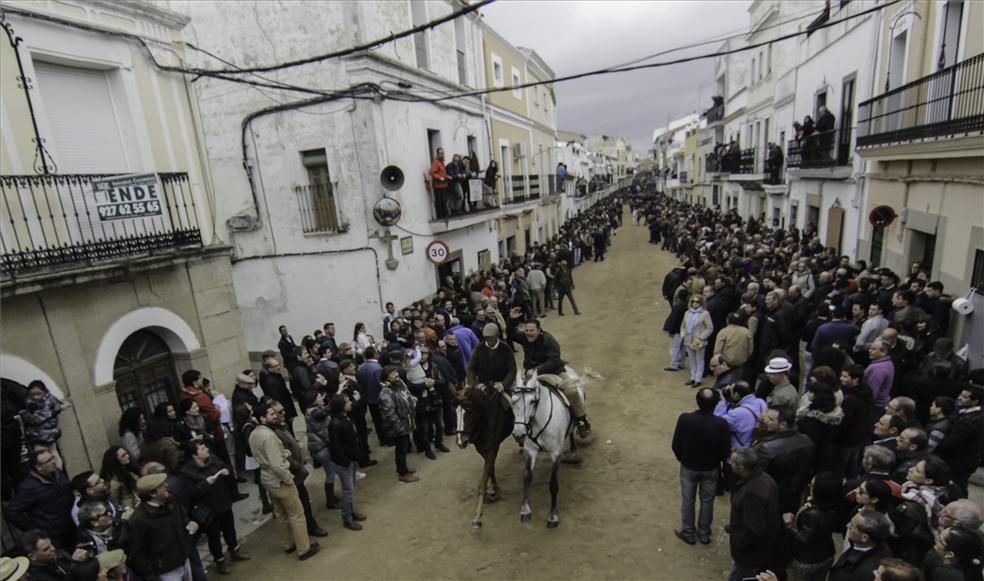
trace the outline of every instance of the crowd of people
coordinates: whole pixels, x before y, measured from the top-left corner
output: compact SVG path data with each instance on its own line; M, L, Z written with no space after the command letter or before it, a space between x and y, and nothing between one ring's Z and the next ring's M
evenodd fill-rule
M687 544L711 543L714 495L730 493L731 514L727 527L733 566L729 579L879 580L980 581L982 568L981 507L967 498L969 479L981 464L984 433L984 369L970 369L949 336L951 301L919 262L903 275L842 256L819 242L813 224L801 231L769 228L763 221L655 196L637 196L631 202L637 223L649 226L650 242L674 253L679 261L665 277L661 293L671 307L663 328L671 339L667 373L689 370L685 385L695 388L697 410L679 417L671 446L681 464L682 518L675 535Z
M393 447L397 479L406 484L420 480L407 459L412 451L434 461L448 450L443 439L457 431L455 411L461 388L478 384L496 373L484 356L493 350L512 353L524 349L524 369L563 373L559 344L540 325L550 312L564 317L565 299L576 316L573 269L586 260L601 261L621 219L621 202L616 195L569 219L549 241L532 244L523 255L506 256L489 270L447 278L433 296L398 310L389 302L383 315L383 337L370 336L364 323L355 324L350 342L340 339L332 322L296 341L286 326L280 326L277 347L262 354L262 368L242 370L228 396L195 369L183 372L178 397L147 410L136 404L124 410L119 418L118 443L105 450L97 470L78 471L59 454L59 414L65 405L40 381L32 382L23 393L4 382L4 447L22 460L21 469L5 476L5 521L13 526L17 547L3 558L3 581L13 581L25 573L30 580L203 581L208 576L196 546L204 537L219 574L229 574L250 557L240 545L232 504L249 496L238 489L253 477L264 513L272 513L279 526L283 551L305 561L317 553L328 531L318 523L306 482L312 469L324 469L324 506L338 511L343 528L359 532L368 517L357 509L355 483L376 463L370 443ZM583 402L572 402L582 435L589 429Z

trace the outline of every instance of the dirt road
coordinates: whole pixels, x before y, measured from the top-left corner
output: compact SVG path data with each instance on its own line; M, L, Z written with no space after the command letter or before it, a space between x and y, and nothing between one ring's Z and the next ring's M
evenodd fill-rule
M647 243L648 232L627 222L618 232L606 262L585 264L575 270L576 294L582 317L549 315L543 325L561 344L563 357L579 370L588 367L605 377L588 387L588 408L595 432L582 447L583 464L561 468L560 528L546 529L549 468L541 463L536 472L532 522L520 524L521 457L511 438L504 443L497 467L504 499L486 508L483 529L471 529L475 485L481 469L480 457L471 449L440 455L436 462L414 454L410 459L422 480L411 485L396 482L391 448L375 452L381 464L368 470L369 476L357 484L357 507L369 517L362 532L342 530L338 512L317 508L318 521L331 531L319 555L303 563L282 553L276 523L267 523L247 539L244 548L253 554L253 561L233 564L235 579L622 579L695 580L725 579L730 563L724 526L729 515L726 497L717 498L712 545L687 546L671 532L679 523L678 467L669 445L677 414L694 409L694 390L684 386L685 375L661 371L667 362L668 339L660 330L667 311L658 289L674 257ZM320 473L307 482L314 502L323 505Z

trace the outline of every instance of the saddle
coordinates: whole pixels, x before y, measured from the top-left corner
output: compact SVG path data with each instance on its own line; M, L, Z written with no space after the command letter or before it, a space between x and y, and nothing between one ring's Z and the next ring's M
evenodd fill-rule
M560 387L562 385L569 380L555 374L542 374L537 376L538 380L543 384L548 386L561 400L568 409L571 409L571 403Z

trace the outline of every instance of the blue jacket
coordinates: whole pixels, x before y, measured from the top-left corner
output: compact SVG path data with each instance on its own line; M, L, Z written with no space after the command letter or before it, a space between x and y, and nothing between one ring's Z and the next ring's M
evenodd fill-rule
M369 404L376 405L379 403L379 395L381 390L380 383L382 372L382 367L377 360L369 359L359 366L356 374L356 378L365 395Z
M717 404L714 414L724 419L729 425L731 436L731 445L732 449L751 446L752 432L755 427L758 416L768 408L765 401L758 398L753 394L749 394L741 399L737 405L723 399Z
M19 483L7 507L8 520L21 530L26 531L37 528L54 537L65 538L74 533L75 527L71 515L75 499L70 482L63 473L58 472L49 480L43 480L37 475L32 473Z
M811 344L811 352L816 353L822 348L830 347L835 341L848 348L853 348L855 339L860 332L860 328L848 321L844 320L835 320L822 324L817 330Z
M449 329L448 332L454 334L457 340L462 359L462 364L467 367L468 362L474 349L478 346L481 341L475 333L470 329L459 324Z

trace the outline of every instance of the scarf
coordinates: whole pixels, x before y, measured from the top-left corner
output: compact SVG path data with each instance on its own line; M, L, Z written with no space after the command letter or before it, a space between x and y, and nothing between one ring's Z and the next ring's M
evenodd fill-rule
M702 318L702 307L696 307L698 308L693 308L688 311L685 327L685 335L692 335L696 327L699 325Z

